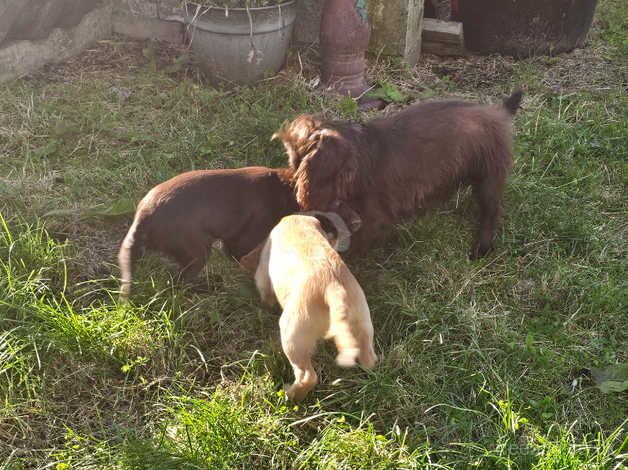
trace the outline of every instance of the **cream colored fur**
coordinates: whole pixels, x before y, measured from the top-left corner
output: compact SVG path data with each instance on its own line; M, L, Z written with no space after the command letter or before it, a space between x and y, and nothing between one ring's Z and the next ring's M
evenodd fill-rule
M283 310L279 323L283 350L294 369L295 381L286 391L289 398L300 401L317 384L317 376L312 366L311 357L318 340L322 338L333 339L338 350L337 363L345 367L354 366L358 360L365 368L372 368L377 359L373 349L373 331L368 304L360 286L339 255L331 246L316 218L302 215L292 215L283 218L271 232L262 250L255 276L256 285L264 302L272 304L277 299Z

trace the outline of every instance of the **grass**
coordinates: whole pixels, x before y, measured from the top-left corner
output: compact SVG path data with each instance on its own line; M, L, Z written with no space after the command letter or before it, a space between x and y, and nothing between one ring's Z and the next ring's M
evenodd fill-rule
M367 294L376 332L376 349L383 359L372 372L337 369L332 345L322 345L316 358L321 384L302 405L287 401L280 388L292 375L278 343L277 313L260 306L252 281L219 252L214 253L203 275L211 293L201 296L172 282L165 262L150 255L137 264L132 305L117 304L115 252L129 224L134 203L153 185L189 168L284 165L282 148L268 138L284 120L307 110L334 116L346 114L347 103L309 88L315 68L290 68L279 77L258 86L222 91L207 86L186 63L185 51L115 38L62 65L0 87L0 466L8 468L417 468L526 468L549 469L620 468L626 456L626 393L601 393L588 370L626 363L626 108L625 5L617 0L601 1L588 48L571 54L514 61L499 57L443 61L427 58L411 70L382 59L371 61L370 78L412 99L453 95L490 102L519 85L526 89L525 105L515 121L515 168L506 192L506 215L493 254L472 264L465 259L473 227L474 206L466 192L442 210L399 227L397 240L351 265Z

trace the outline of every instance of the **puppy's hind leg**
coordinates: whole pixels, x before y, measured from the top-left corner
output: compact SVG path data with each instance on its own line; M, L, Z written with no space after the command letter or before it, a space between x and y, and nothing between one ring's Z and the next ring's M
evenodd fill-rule
M203 269L207 261L211 247L212 239L201 239L200 237L182 236L177 244L170 249L171 254L176 260L179 266L179 271L176 277L178 281L182 280L193 286L193 289L198 292L207 292L206 284L197 278Z
M282 346L283 350L292 366L295 377L295 381L292 385L285 387L288 398L297 401L302 400L315 386L317 382L317 375L313 368L311 361L311 356L315 348L317 339L316 328L308 319L307 315L302 315L295 307L286 306L279 321Z
M494 177L490 180L487 178L473 185L473 193L479 205L479 214L480 218L477 236L473 242L470 253L470 259L476 259L485 255L493 248L493 244L502 214L502 196L505 183L505 177Z
M365 311L367 317L363 321L358 324L356 335L359 339L360 348L359 361L362 366L368 369L372 368L374 366L378 359L373 346L373 338L374 334L369 312L367 307Z
M355 365L356 361L360 354L360 345L358 340L352 330L349 315L350 308L348 295L344 287L336 283L332 283L327 289L325 295L326 300L329 310L329 328L328 337L333 337L338 353L336 360L337 364L343 367L350 367Z

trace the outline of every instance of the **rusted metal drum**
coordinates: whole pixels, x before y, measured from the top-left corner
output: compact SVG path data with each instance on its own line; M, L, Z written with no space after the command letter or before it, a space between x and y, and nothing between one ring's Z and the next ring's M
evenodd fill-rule
M370 32L364 0L326 0L322 16L320 35L321 65L321 79L323 84L336 90L340 93L356 96L363 92L366 88L365 71L366 64L364 55L369 43Z
M465 45L471 51L481 53L497 52L518 57L526 57L531 55L552 54L568 51L583 45L592 22L597 0L459 0L460 18L464 26Z

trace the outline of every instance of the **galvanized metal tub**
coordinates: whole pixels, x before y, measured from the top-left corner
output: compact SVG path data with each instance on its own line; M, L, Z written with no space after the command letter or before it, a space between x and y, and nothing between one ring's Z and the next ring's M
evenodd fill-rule
M187 32L195 58L200 66L215 82L252 83L278 72L284 65L296 15L295 1L293 0L278 5L248 9L240 8L213 8L201 7L197 9L195 4L188 4L186 15Z

